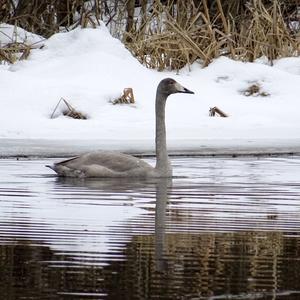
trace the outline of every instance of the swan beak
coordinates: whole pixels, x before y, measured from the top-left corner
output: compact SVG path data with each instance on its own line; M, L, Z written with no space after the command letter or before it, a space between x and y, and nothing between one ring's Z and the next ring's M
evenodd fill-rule
M184 91L180 93L183 93L194 94L194 92L186 88L184 88Z
M178 93L183 93L194 94L194 92L184 87L177 82L176 83L176 88Z

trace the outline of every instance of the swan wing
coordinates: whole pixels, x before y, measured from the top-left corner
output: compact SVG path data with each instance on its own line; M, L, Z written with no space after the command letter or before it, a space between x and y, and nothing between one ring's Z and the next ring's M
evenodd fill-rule
M51 168L61 176L74 177L117 177L140 176L146 176L149 172L153 171L153 167L144 161L133 156L117 152L103 151L98 151L89 153L56 163Z

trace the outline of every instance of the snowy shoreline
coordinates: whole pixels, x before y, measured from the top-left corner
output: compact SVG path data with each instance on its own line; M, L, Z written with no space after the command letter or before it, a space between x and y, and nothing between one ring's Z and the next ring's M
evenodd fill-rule
M60 140L38 139L0 139L0 158L27 157L50 158L75 156L86 152L100 150L119 151L139 156L155 156L153 141L147 140L128 140L121 142L117 140L103 140L99 141L87 140ZM300 139L275 139L253 140L246 139L230 140L190 140L169 140L168 147L170 156L245 156L292 155L300 155Z
M299 96L300 92L300 57L283 58L274 62L274 66L270 66L267 61L261 60L250 64L221 57L204 69L198 62L177 72L159 72L145 68L126 50L123 44L111 36L105 26L101 26L95 29L76 29L67 33L59 33L46 40L43 48L33 50L28 59L9 66L0 66L1 111L0 120L0 157L34 156L45 157L67 157L98 149L119 151L143 155L154 155L155 110L154 105L156 87L160 80L166 77L172 77L189 89L195 92L195 95L173 95L169 98L166 109L166 118L168 149L170 154L185 155L239 155L300 154ZM54 117L53 112L62 97L67 100L77 110L87 116L87 120L78 120L67 117L63 114L64 107L59 107ZM112 105L111 101L119 98L124 88L133 88L135 104ZM230 117L209 117L209 109L217 106Z

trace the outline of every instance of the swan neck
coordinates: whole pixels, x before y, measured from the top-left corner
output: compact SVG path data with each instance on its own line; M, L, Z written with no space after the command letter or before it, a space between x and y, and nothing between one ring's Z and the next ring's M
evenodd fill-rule
M156 169L161 173L168 175L171 171L167 150L166 139L165 113L165 107L166 103L167 95L159 94L161 93L157 92L156 97L156 106L155 104L156 112L156 165Z

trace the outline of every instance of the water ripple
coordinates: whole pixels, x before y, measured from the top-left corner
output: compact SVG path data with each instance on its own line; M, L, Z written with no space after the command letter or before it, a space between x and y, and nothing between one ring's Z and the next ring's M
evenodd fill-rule
M22 298L27 299L198 299L298 299L300 288L300 201L300 157L260 158L181 158L173 158L175 178L171 180L138 181L134 180L69 180L57 179L44 165L51 164L52 160L0 160L0 273L1 279L0 292L4 299Z

